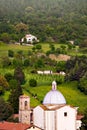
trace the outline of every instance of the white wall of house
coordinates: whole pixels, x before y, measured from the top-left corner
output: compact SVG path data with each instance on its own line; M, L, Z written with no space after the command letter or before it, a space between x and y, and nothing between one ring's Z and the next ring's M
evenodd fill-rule
M54 73L50 70L46 70L44 71L37 71L37 74L48 74L46 75L51 74Z
M24 36L21 40L23 43L25 38L26 40L26 42L29 43L33 43L35 41L39 42L38 41L38 40L36 36L30 34L26 34L25 37Z
M38 107L34 108L33 117L33 121L34 125L39 127L40 128L44 129L44 111L40 106L36 106Z
M42 105L44 106L38 106L35 108L34 109L34 113L33 122L34 120L33 124L39 128L43 130L80 130L81 124L82 123L81 120L78 120L76 119L77 115L77 109L68 105L57 107L59 106L48 107L50 106L46 106Z
M44 128L45 126L44 130L55 130L55 111L45 111L45 125Z
M56 117L57 116L56 124L57 128L57 130L76 130L76 109L73 108L69 106L65 106L57 110L56 115L57 113Z
M82 122L81 120L77 120L76 122L76 126L77 130L81 130L80 129Z

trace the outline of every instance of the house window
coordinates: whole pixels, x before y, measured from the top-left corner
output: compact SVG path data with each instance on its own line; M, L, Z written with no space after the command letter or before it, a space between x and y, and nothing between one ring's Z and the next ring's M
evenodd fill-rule
M67 112L64 112L64 116L66 117L67 116Z

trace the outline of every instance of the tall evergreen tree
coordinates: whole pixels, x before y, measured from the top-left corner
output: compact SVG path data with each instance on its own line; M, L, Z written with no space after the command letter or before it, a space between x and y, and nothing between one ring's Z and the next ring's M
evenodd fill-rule
M9 102L11 103L14 110L14 113L18 113L19 107L19 96L22 95L22 88L19 82L18 83L17 86L14 86L16 87L11 90L11 93L9 97Z
M23 84L25 80L25 76L24 73L20 67L17 67L14 71L14 78L20 82L20 84Z

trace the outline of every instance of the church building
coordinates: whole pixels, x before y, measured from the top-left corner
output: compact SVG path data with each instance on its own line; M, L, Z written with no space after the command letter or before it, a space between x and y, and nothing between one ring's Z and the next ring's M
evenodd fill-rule
M66 104L66 101L64 97L61 92L57 90L57 85L55 81L53 81L52 84L52 88L45 96L43 102L44 103L40 105L35 107L33 110L33 125L41 129L42 130L80 130L81 124L81 120L78 126L77 113L77 109L78 109L77 107L73 107L69 105ZM26 96L27 97L21 96L20 95L19 102L19 121L23 123L23 122L26 123L30 123L30 107L29 102L30 104L30 98ZM24 106L22 109L22 105Z

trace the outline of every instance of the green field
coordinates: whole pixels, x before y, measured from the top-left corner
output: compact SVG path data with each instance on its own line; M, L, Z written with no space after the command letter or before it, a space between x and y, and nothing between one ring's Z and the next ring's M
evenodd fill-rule
M29 49L30 51L32 47L31 46L27 47L29 46L24 46L12 44L1 44L0 47L0 57L5 56L9 55L8 54L8 50L13 50L15 52L19 51L20 50L21 50L25 53L27 53Z
M87 107L87 96L80 92L77 88L77 83L75 82L70 82L72 83L68 82L70 83L65 83L57 86L57 90L59 90L64 96L66 100L67 104L68 104L75 107L79 107L79 109L78 109L80 113L84 113L84 111ZM33 87L29 87L29 85L23 86L23 93L30 96L30 103L31 107L34 107L42 103L43 100L45 95L47 95L45 94L51 90L51 84L48 86L41 86ZM7 100L9 95L9 92L6 92L4 96L3 96L5 100ZM37 93L37 98L34 97L34 95L36 95Z
M82 114L87 107L87 96L80 92L77 88L77 82L68 82L70 83L65 83L57 86L57 90L59 90L64 96L66 100L67 104L69 104L76 107L79 107L79 110ZM51 84L48 86L40 86L32 88L33 87L25 86L24 93L30 96L31 97L31 106L35 106L41 103L42 102L45 95L45 94L51 90ZM31 93L34 95L37 94L37 96L40 101L38 103L38 99L37 101L33 96L31 96L32 95L28 93L30 92Z
M0 43L0 57L7 56L8 56L8 50L13 50L16 54L17 51L21 50L24 52L22 53L26 55L30 49L31 51L33 46L26 46L20 45L10 44L6 44ZM83 53L78 51L80 49L77 47L71 50L69 50L68 49L67 54L72 56L79 55L77 56L82 55L83 55ZM42 47L42 51L40 51L45 53L50 49L49 46L50 43L39 43ZM66 50L67 49L67 45L58 43L53 43L55 47L55 49L58 48L60 48L61 44L62 45L66 46Z
M51 82L57 78L59 78L58 76L52 75L42 76L35 74L30 74L30 70L29 68L25 68L24 70L26 78L26 83L22 86L23 88L23 92L31 97L31 106L36 106L40 104L42 102L45 95L51 88ZM77 88L77 82L70 82L68 83L64 83L60 85L58 85L58 90L62 92L67 102L67 104L69 104L73 106L79 107L79 110L82 114L86 108L87 110L87 96L80 92ZM14 50L12 51L16 52L20 50L24 50L23 51L26 55L29 49L30 50L33 48L30 46L22 46L10 44L6 45L4 44L0 44L0 57L2 58L3 56L7 56L8 52L8 50ZM14 70L14 68L8 67L9 68L4 68L0 67L0 74L3 75L4 75L4 74L9 72L13 74ZM38 86L36 87L29 87L29 82L28 84L29 79L30 79L33 78L37 80L38 84ZM41 44L44 52L47 52L45 51L49 50L49 44L45 43L47 44L42 43L44 44ZM7 91L3 96L5 100L7 100L10 92ZM60 46L59 44L55 44L55 47L59 47ZM35 96L33 95L37 95L37 99Z

